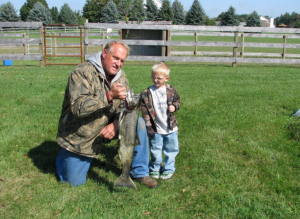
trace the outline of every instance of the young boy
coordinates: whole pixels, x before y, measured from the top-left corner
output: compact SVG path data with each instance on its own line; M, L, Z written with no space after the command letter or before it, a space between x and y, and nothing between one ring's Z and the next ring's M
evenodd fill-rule
M169 66L163 62L158 62L152 68L151 78L154 84L142 92L142 100L141 105L143 117L146 123L147 131L149 137L149 141L151 153L151 161L149 167L152 178L170 179L173 175L175 171L175 158L179 151L177 121L174 115L174 112L179 110L180 106L180 97L175 89L171 85L164 83L169 80L170 76L169 77L170 70ZM163 166L161 166L162 160L162 149L165 156Z

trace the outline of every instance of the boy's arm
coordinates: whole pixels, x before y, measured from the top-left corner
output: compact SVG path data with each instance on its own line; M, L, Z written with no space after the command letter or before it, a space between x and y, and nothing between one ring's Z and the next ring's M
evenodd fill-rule
M175 111L178 111L180 108L180 103L181 105L180 101L180 97L176 89L174 87L173 90L174 94L173 92L173 98L172 105L174 105L175 109Z

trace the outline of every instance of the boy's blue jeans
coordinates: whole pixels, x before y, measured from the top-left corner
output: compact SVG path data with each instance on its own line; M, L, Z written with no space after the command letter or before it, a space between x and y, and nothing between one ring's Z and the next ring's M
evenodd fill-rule
M68 182L73 186L79 186L83 184L86 180L86 175L90 167L93 158L82 156L71 152L61 148L61 149L56 159L56 167L57 173L59 178L63 183ZM132 163L132 168L130 174L133 178L137 178L144 177L149 175L149 166L148 168L149 160L149 148L148 144L147 133L145 123L143 119L139 118L138 122L137 131L141 144L136 146L135 147L134 155Z
M156 133L150 136L149 137L149 141L151 153L151 161L149 167L151 172L152 171L157 171L165 173L171 173L175 172L175 158L179 151L178 135L178 131L176 131L169 134L164 135L162 134L156 134ZM165 156L163 166L161 166L162 160L162 150Z

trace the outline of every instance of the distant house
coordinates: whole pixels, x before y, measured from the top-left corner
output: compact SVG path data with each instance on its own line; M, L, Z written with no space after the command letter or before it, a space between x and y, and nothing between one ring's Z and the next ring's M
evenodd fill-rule
M267 18L263 16L260 16L261 24L262 22L262 27L266 27L275 28L274 22L274 18L271 18L270 20Z
M281 28L287 28L289 26L287 25L286 25L282 23L283 24L279 24L278 27Z
M160 9L162 5L162 1L158 0L153 0L153 1L156 5L158 9ZM147 0L143 0L143 3L146 4L147 2Z

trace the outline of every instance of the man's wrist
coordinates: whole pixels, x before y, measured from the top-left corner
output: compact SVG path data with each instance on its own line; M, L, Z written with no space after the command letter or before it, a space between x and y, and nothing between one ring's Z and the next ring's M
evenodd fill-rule
M112 104L113 102L111 97L108 91L106 94L107 99L109 104Z

